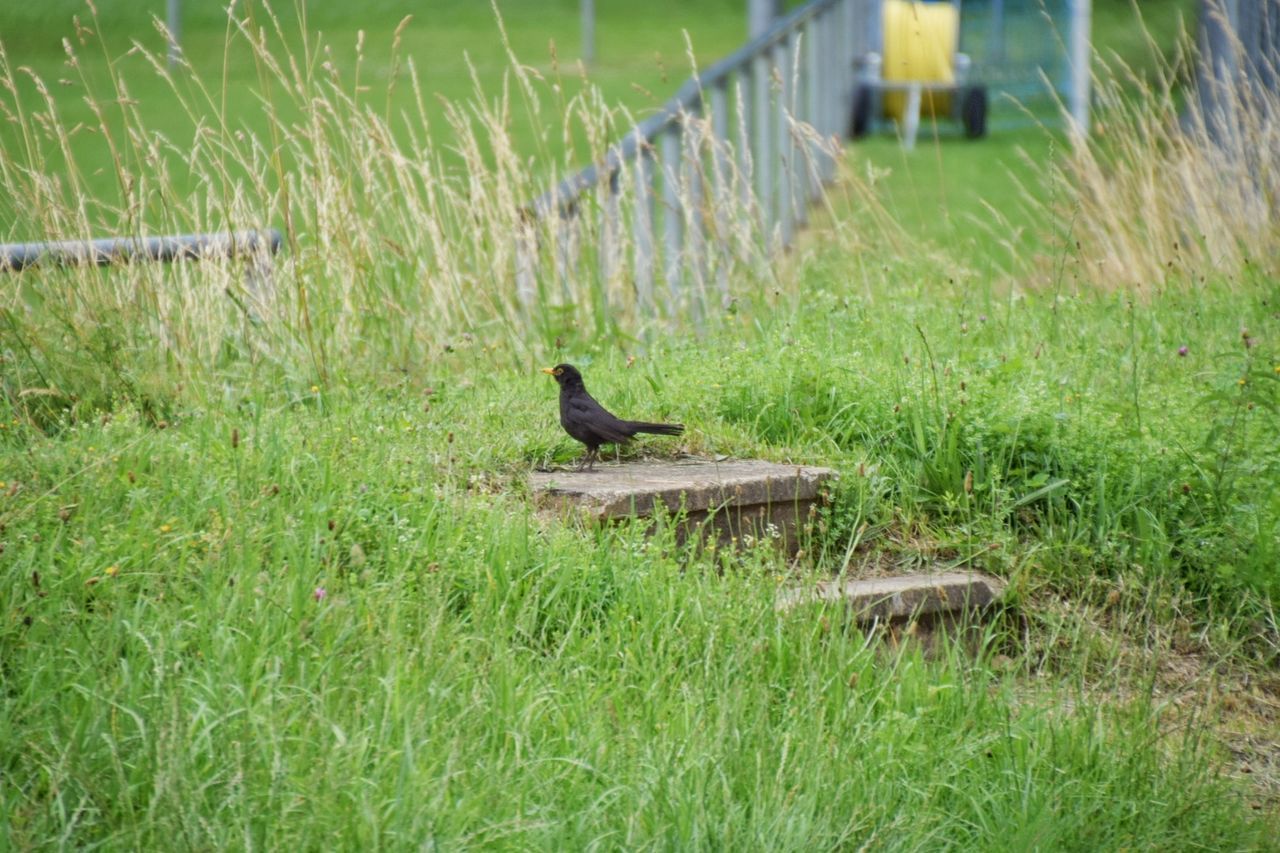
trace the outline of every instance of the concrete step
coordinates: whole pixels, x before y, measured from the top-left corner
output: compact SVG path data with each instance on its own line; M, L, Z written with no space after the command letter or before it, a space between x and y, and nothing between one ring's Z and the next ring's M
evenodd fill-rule
M530 483L538 506L566 512L576 512L596 521L651 517L661 507L673 514L684 510L683 534L713 532L722 541L742 540L745 536L775 536L790 552L796 550L801 527L809 520L810 509L821 499L821 486L835 475L832 469L771 463L759 460L711 460L693 459L670 462L640 461L598 466L594 472L533 472Z
M1006 585L1004 581L978 572L943 572L932 574L906 575L856 580L834 580L786 589L779 595L776 607L781 611L812 604L836 602L845 604L855 619L862 624L905 622L918 619L947 622L958 621L963 617L978 617L1003 595Z

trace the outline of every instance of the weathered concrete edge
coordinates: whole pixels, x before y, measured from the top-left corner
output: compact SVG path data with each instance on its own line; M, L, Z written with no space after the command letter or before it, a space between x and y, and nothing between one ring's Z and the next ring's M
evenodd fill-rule
M794 466L787 475L736 478L720 482L677 486L634 494L620 491L603 495L593 495L571 489L562 489L550 486L538 490L538 499L555 505L570 505L602 520L633 516L650 516L660 503L670 512L680 511L696 512L735 507L792 503L815 500L819 495L822 485L836 477L834 469L809 466Z
M863 622L901 620L941 613L977 612L990 606L1001 598L1007 586L1003 580L977 572L951 572L933 575L910 575L865 580L827 581L812 587L791 587L779 595L775 608L780 611L788 611L802 606L826 602L844 603L853 613L856 619Z

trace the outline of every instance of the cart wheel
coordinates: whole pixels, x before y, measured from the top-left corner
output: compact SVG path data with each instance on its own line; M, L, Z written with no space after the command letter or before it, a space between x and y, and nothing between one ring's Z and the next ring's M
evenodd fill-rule
M871 130L873 95L870 87L863 85L856 85L854 90L851 115L850 138L857 139L863 137Z
M966 138L975 139L984 137L986 133L987 109L987 93L985 87L973 87L966 90L963 97L961 116Z

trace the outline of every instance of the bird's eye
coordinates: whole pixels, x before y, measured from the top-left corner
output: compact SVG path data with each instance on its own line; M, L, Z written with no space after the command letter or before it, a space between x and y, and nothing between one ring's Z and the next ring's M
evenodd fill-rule
M557 368L555 371L555 375L559 376L563 374L563 369Z

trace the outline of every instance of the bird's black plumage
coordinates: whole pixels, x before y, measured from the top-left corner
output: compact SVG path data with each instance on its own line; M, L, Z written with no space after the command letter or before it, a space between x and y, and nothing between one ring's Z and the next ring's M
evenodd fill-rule
M560 423L568 434L585 445L587 452L577 470L593 470L599 447L606 443L624 443L638 433L665 435L677 435L683 432L684 425L622 420L605 409L587 392L580 372L570 364L561 364L551 368L544 368L543 372L553 376L559 385Z

